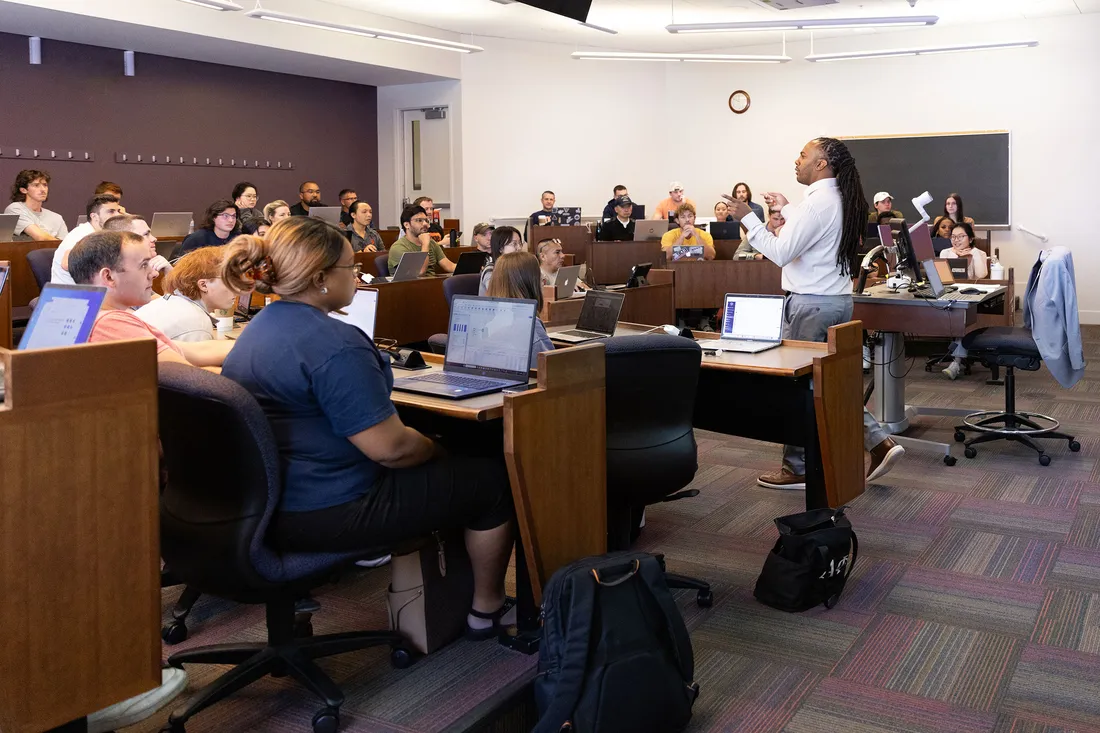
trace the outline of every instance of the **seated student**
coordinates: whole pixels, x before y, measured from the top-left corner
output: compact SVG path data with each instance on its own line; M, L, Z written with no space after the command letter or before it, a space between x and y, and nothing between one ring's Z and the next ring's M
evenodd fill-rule
M477 251L491 255L492 250L491 245L491 237L496 226L486 222L482 222L475 225L471 239L472 245L476 247ZM487 264L491 259L490 257Z
M738 182L734 187L732 192L734 199L739 200L747 204L760 220L764 220L764 212L762 207L758 204L752 201L752 193L750 188L746 182Z
M950 240L952 230L956 227L953 219L945 215L939 215L934 221L932 229L933 233L933 237L946 239Z
M635 221L632 217L633 203L629 196L625 195L616 200L614 210L614 218L603 222L599 228L599 241L633 241L635 234Z
M355 252L376 252L386 249L380 235L370 225L373 219L373 210L369 203L357 200L349 205L350 222L346 227L347 236Z
M242 233L258 236L262 238L266 237L268 232L272 226L272 222L265 218L255 218L250 220L242 226Z
M434 241L440 242L445 234L442 227L435 219L434 201L429 197L419 197L413 201L413 205L420 206L425 212L429 218L430 225L428 229L428 233Z
M236 231L237 223L237 209L231 200L223 199L214 202L209 206L205 213L200 227L185 238L172 254L172 259L176 259L190 252L203 247L225 245Z
M276 200L266 205L263 209L263 217L274 224L280 220L291 216L291 210L289 204L282 200Z
M657 220L664 220L668 219L670 215L674 214L682 204L688 203L694 206L694 202L684 195L684 185L678 181L674 181L669 184L669 197L660 201L649 218Z
M539 242L537 246L537 258L540 268L542 285L556 285L557 276L564 262L564 255L561 241L556 239L547 239ZM575 288L575 292L591 289L579 277Z
M430 217L420 205L410 204L402 210L400 221L404 235L389 248L388 265L391 274L396 270L403 254L409 252L428 252L429 255L419 274L432 276L439 272L453 272L456 264L447 258L440 244L432 239L429 233L431 222Z
M951 234L951 242L952 246L941 251L939 257L945 259L960 259L964 258L968 260L967 273L967 279L973 279L978 280L987 278L989 274L988 261L985 253L981 250L973 247L975 236L970 224L963 222L955 226ZM949 352L954 355L952 362L942 371L949 379L954 380L959 376L963 361L968 356L968 352L962 345L961 339L955 339Z
M123 190L118 184L110 181L103 181L96 186L93 196L108 194L116 196L119 200L120 204L119 209L119 213L127 213L125 209L121 204L123 196Z
M619 199L623 197L630 197L626 186L620 184L613 187L613 196L607 203L604 208L602 214L602 220L606 221L615 217L617 213L615 210ZM627 215L632 217L632 211Z
M496 266L496 270L486 295L490 297L518 298L537 301L536 313L542 312L543 302L541 287L543 283L538 259L529 252L518 251L502 255ZM531 356L532 369L537 365L537 353L554 349L541 320L536 317Z
M148 246L151 259L149 266L160 274L166 274L172 270L172 266L166 258L157 254L156 245L157 239L151 232L149 225L141 215L133 214L118 214L107 219L103 223L102 230L107 231L119 231L130 232L142 238L143 242ZM154 294L154 298L161 297Z
M220 366L234 341L175 342L158 329L139 318L131 309L145 305L153 294L152 285L156 272L150 265L149 246L134 233L102 230L89 235L74 247L70 257L70 272L76 283L106 287L106 292L102 306L91 331L89 341L94 342L142 338L156 338L158 363L169 361L199 366Z
M68 259L73 247L86 236L101 229L104 221L120 213L121 206L118 197L110 194L95 195L86 207L87 221L77 226L64 237L54 253L51 268L51 275L50 282L54 283L73 284L73 280L68 271Z
M464 528L474 575L474 593L467 621L472 638L493 638L501 626L514 624L514 612L505 604L504 579L513 544L511 491L504 463L499 459L447 455L431 439L404 425L390 399L393 377L388 360L362 331L327 315L351 303L356 290L356 266L351 245L338 228L318 219L301 217L274 224L267 240L244 234L229 246L222 276L228 287L282 296L255 316L239 337L221 372L255 396L272 426L282 464L283 494L268 535L279 549L297 552L346 552L392 545L441 530Z
M676 245L704 245L704 260L713 260L716 256L712 236L707 232L695 227L696 211L694 205L689 202L684 202L676 210L676 219L678 227L667 232L662 236L661 245L670 261L672 256L672 247Z
M725 201L718 201L714 207L715 222L730 222L734 221L733 216L729 214L729 208Z
M881 191L875 194L873 202L874 209L868 214L868 221L880 223L887 219L900 219L905 217L901 212L892 209L893 201L891 194L885 191Z
M975 222L972 218L965 216L963 208L963 202L959 193L951 193L946 197L943 214L950 217L957 223L965 223L973 226Z
M341 229L345 229L352 223L352 217L350 212L350 208L358 199L357 193L354 189L346 188L338 192L338 197L341 207L341 211L338 225Z
M529 226L551 225L552 221L552 211L556 202L556 196L554 192L547 190L542 193L541 198L541 202L542 208L529 216L528 221Z
M754 259L759 260L764 259L764 255L754 248L749 241L747 230L742 226L742 238L739 246L735 253L735 259ZM765 226L768 232L778 237L786 221L779 210L770 211L769 220Z
M179 259L164 281L164 297L153 300L139 308L135 313L142 320L158 329L173 341L193 342L215 340L214 321L210 314L216 310L228 311L233 308L237 293L229 289L221 279L221 271L225 252L223 248L203 248L194 251Z
M486 296L495 268L495 263L506 253L524 251L525 247L523 240L518 230L509 226L502 226L494 229L490 238L490 257L480 274L479 291L479 296Z
M254 219L264 218L263 211L256 207L258 200L257 188L250 182L244 181L236 184L232 191L231 198L238 211L238 222L243 226Z
M4 210L3 214L18 214L19 218L14 229L15 240L32 240L39 241L57 239L62 239L69 233L62 217L58 214L43 207L49 193L50 175L45 171L29 169L19 171L12 186L11 195L11 202Z

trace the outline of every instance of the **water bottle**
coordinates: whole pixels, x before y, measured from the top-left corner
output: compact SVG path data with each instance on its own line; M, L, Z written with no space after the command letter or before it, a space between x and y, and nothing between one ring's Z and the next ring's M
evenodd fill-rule
M192 218L189 223L188 233L189 235L193 233L194 231L194 221Z
M1004 268L998 260L997 256L992 256L990 263L990 279L995 280L1003 280L1005 273Z

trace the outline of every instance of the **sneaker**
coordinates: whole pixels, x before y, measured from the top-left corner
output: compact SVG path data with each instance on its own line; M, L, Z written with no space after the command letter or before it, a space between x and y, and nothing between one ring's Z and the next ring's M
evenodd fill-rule
M388 554L377 558L361 560L355 562L355 565L366 568L375 568L383 566L391 562L392 556Z
M957 379L961 371L961 366L959 362L953 360L948 367L943 369L941 372L953 381Z
M880 478L890 471L893 466L905 453L905 449L890 438L887 438L870 451L871 461L866 481L870 482Z
M87 721L87 733L106 733L138 723L150 717L167 705L179 695L187 685L188 677L184 669L166 668L162 670L162 685L150 691L115 704L88 716Z
M758 477L757 484L765 488L780 490L805 490L805 475L796 475L785 467L777 471Z

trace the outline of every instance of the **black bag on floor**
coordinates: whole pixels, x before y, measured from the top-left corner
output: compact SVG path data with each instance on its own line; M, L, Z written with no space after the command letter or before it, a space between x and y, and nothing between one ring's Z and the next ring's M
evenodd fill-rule
M855 563L858 551L858 542L850 522L844 514L846 507L818 509L775 519L780 536L767 558L755 587L754 595L761 603L785 611L804 611L823 604L830 609L836 604Z
M687 629L666 585L663 568L657 558L646 553L618 552L584 559L557 570L546 587L542 607L539 673L535 680L535 694L541 718L533 733L675 733L687 726L699 687L693 682L694 660Z

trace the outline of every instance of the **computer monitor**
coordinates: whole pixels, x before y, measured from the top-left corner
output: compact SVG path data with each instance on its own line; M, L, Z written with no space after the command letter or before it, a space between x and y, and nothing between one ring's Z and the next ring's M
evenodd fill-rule
M904 269L914 282L922 280L922 271L920 261L916 256L908 229L903 223L897 233L896 244L898 255L897 267L899 271Z

